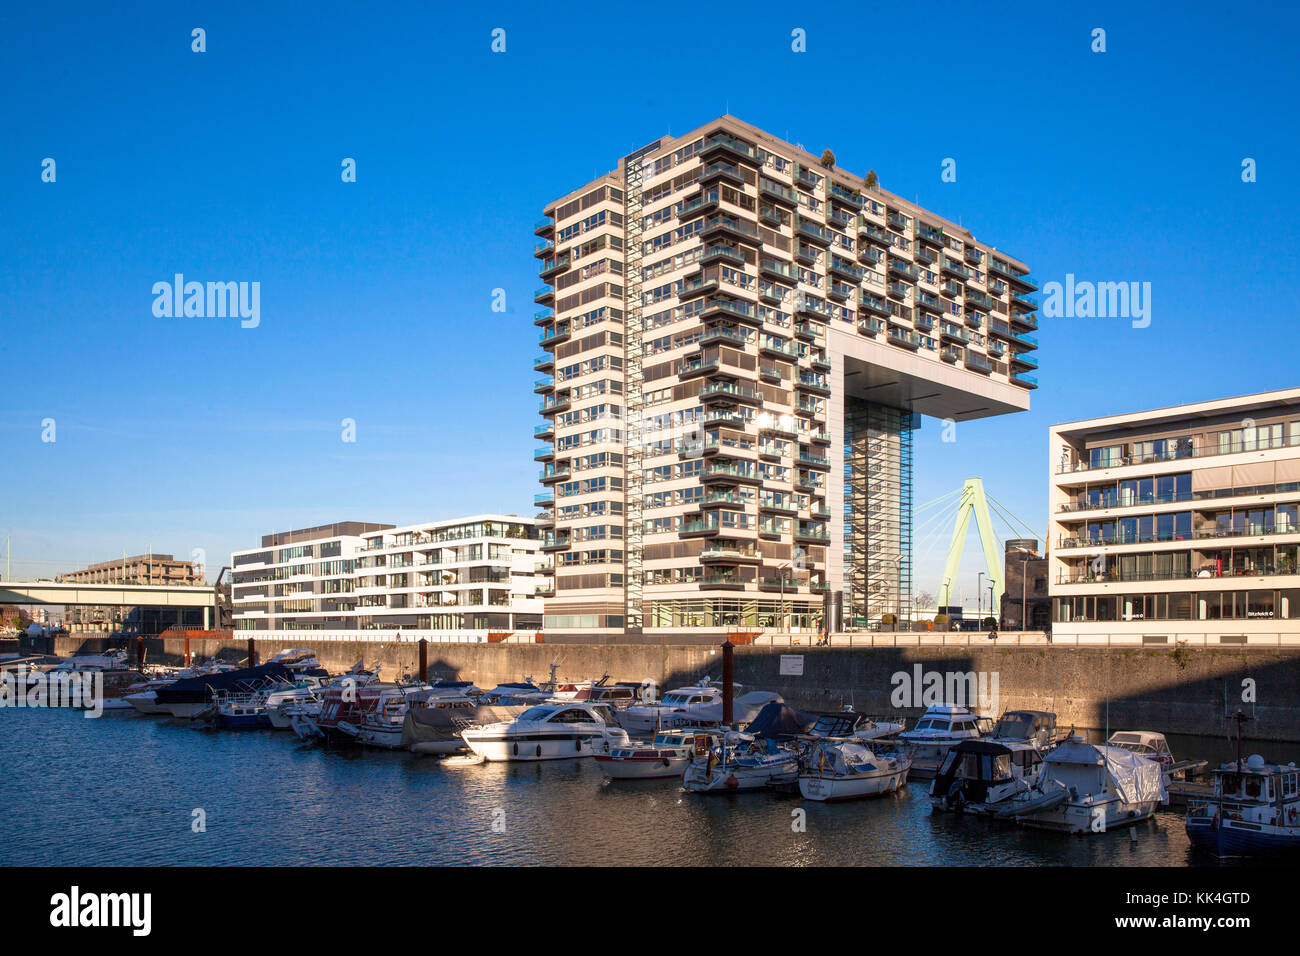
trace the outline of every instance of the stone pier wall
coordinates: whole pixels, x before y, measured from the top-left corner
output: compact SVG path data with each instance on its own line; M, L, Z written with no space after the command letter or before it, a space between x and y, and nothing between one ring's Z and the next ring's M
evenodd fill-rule
M1186 734L1220 734L1226 730L1225 713L1241 708L1256 718L1246 731L1254 739L1300 742L1300 649L1233 649L1077 648L1046 645L1025 647L738 647L735 652L735 679L748 689L776 691L794 705L807 709L834 709L844 702L872 714L900 713L895 705L896 675L922 673L983 675L989 690L996 675L998 709L1021 707L1055 711L1062 726L1127 728ZM664 691L704 676L721 676L721 650L714 644L429 644L430 675L471 680L483 688L522 678L548 679L553 663L560 678L578 680L610 675L612 680L654 679ZM305 633L291 642L258 644L261 661L288 646L313 648L326 668L341 672L363 658L367 666L382 665L383 677L394 678L418 672L417 643L314 641ZM22 649L63 655L102 650L106 642L78 636L48 639ZM240 661L247 655L245 639L191 640L192 654ZM146 640L146 660L179 664L183 654L183 640ZM781 675L782 653L802 657L802 676ZM1253 681L1255 702L1243 702L1243 681ZM913 719L921 712L920 707L905 707L900 712Z

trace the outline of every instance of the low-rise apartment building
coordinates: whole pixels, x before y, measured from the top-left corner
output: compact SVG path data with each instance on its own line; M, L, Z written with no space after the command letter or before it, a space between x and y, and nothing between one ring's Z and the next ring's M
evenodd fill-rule
M177 560L173 554L145 553L90 565L85 568L59 575L56 580L63 583L90 584L162 585L200 586L204 584L202 566L194 562ZM202 619L197 609L163 608L136 608L101 605L70 605L65 609L64 625L72 633L121 633L126 631L153 634L168 626L190 625L198 627Z
M263 536L261 547L231 553L235 629L243 631L512 631L541 629L542 605L537 589L547 581L539 566L550 560L540 553L536 520L512 515L495 514L402 526L357 522L346 522Z
M1140 643L1242 644L1300 640L1300 575L1297 563L1300 534L1300 387L1058 425L1051 428L1050 566L1054 637L1080 640Z

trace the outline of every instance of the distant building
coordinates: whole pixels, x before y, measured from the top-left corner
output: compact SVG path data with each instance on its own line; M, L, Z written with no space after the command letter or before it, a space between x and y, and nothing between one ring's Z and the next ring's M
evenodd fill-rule
M1275 643L1300 637L1300 387L1057 425L1050 430L1051 592L1054 602L1054 635L1096 642L1227 644Z
M1051 630L1051 600L1049 592L1048 558L1039 554L1037 539L1015 539L1005 542L1004 571L1005 588L1000 609L1001 627L1006 630Z
M200 586L204 584L202 567L194 562L177 560L172 554L146 553L91 565L83 569L59 575L57 581L78 584L102 584ZM163 608L135 608L124 606L69 605L64 612L64 626L72 633L102 632L107 633L132 632L157 633L168 626L179 625L199 626L202 622L201 609Z
M541 630L542 594L549 585L550 558L542 555L536 519L495 514L402 526L356 522L347 522L264 536L260 548L232 552L232 598L236 631L383 631Z

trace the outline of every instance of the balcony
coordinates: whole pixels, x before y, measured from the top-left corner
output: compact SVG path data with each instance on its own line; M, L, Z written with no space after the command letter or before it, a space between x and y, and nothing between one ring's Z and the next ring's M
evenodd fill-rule
M762 320L757 311L756 307L746 302L718 297L710 297L705 300L703 308L698 317L702 322L713 318L728 317L761 326Z
M844 302L849 300L853 295L857 287L846 283L837 281L832 279L828 282L827 294L829 298L839 302Z
M550 552L566 550L571 546L572 541L570 533L553 532L542 536L540 543L540 550L544 552Z
M751 386L726 382L711 382L706 384L701 388L700 395L701 401L729 400L746 404L761 405L763 400L761 392Z
M534 223L534 235L544 238L553 234L554 230L554 222L549 218L545 218Z
M967 350L964 363L967 368L983 374L990 374L993 370L993 364L987 357L975 352Z
M770 199L774 202L793 208L797 208L798 204L797 196L791 188L764 176L760 176L758 182L758 190L761 195Z
M892 281L886 284L886 290L888 295L901 301L906 300L912 287L900 281Z
M952 259L948 255L941 256L941 267L942 271L958 276L965 280L969 280L973 278L971 271L961 264Z
M537 372L550 372L554 367L554 357L550 353L537 357L534 362L534 370Z
M687 280L683 280L676 293L679 299L684 302L695 297L718 291L720 287L720 277L715 273L701 276Z
M688 361L684 360L678 362L674 370L680 378L685 379L717 373L720 367L720 360L718 356L712 356L707 358L703 357Z
M705 139L700 155L701 160L706 162L715 157L725 157L754 164L759 162L753 146L726 133L719 131Z
M535 449L534 458L535 461L546 461L554 457L554 450L552 445L545 445Z
M800 356L798 350L793 344L771 335L764 335L760 344L760 349L762 353L786 359L792 362L797 362Z
M736 166L729 162L719 161L710 164L702 168L699 182L703 185L707 185L721 181L726 181L737 187L744 187L745 179L743 172Z
M986 311L992 311L996 308L998 304L994 299L987 295L976 290L971 289L967 289L965 293L965 301L967 305L973 305Z
M704 330L698 343L701 347L713 344L730 344L743 347L750 341L741 330L720 326L713 326Z
M544 261L541 269L538 277L544 280L549 280L569 269L570 259L567 255L557 259Z
M829 246L834 240L834 236L831 231L810 220L799 218L797 228L797 232L808 240L824 247Z
M943 345L940 350L940 358L944 361L950 363L956 363L962 360L964 353L964 349L958 347L947 345Z
M540 244L536 244L534 250L534 254L536 258L546 258L550 257L554 254L556 247L555 243L548 241Z
M702 239L706 241L714 237L726 236L741 242L760 244L758 227L749 222L737 219L733 217L719 214L706 218L700 234Z
M544 348L553 346L569 340L570 336L570 325L566 322L546 330L539 338L539 344Z
M900 232L905 232L909 224L909 220L905 215L890 210L886 215L886 221L889 226Z
M703 265L715 262L724 261L730 262L742 267L745 263L745 256L742 250L734 246L723 244L713 244L706 246L703 250L699 261Z
M1031 389L1036 389L1038 386L1037 378L1028 374L1016 373L1010 376L1010 382Z
M812 172L809 168L796 164L794 178L797 185L809 190L814 190L820 187L824 177Z
M867 318L858 321L858 329L860 333L873 337L875 337L884 331L885 323L883 319L877 318Z
M1011 360L1012 366L1019 366L1023 369L1037 369L1039 365L1038 361L1025 352L1012 353Z
M554 382L553 378L548 377L541 379L535 380L534 392L537 394L544 394L553 391L554 387Z
M752 465L728 460L709 460L704 463L700 476L701 482L744 483L757 485L761 484L762 480Z
M915 235L918 240L928 243L939 248L944 248L945 241L942 229L929 226L929 225L918 221L916 224Z
M970 343L973 339L972 334L967 330L949 322L944 321L940 323L940 334L941 338L946 340L960 342L964 344Z
M554 437L554 428L553 423L548 423L535 427L534 432L534 438L540 440L548 440Z
M552 306L554 305L555 290L547 286L534 291L534 302L539 305Z
M865 200L860 194L852 191L836 183L832 182L827 192L827 197L833 201L842 203L859 211L863 208Z
M888 271L893 274L901 276L912 282L916 282L920 277L920 270L915 266L905 261L891 257L888 266Z
M947 310L942 301L937 297L930 293L918 289L915 296L915 303L918 308L926 309L941 315L947 314Z
M859 266L832 254L827 267L829 272L840 276L854 283L860 283L865 275L866 270Z
M886 230L882 229L863 218L860 222L858 228L859 234L867 237L867 239L880 245L887 249L892 248L892 241L889 234Z
M862 308L868 311L884 317L890 317L892 313L887 302L867 292L863 291L859 293L859 303Z
M825 327L818 323L814 322L796 322L794 326L794 331L797 338L809 342L813 342L825 336Z
M796 270L789 264L774 259L762 258L759 263L759 273L773 277L783 279L789 282L796 282L798 278Z
M963 315L964 321L967 326L974 329L979 329L985 326L988 321L988 315L977 311L966 309Z
M807 391L828 397L831 392L829 381L825 376L815 373L800 371L795 385L796 389Z
M888 340L892 343L914 351L921 346L921 336L913 330L891 324L888 328Z

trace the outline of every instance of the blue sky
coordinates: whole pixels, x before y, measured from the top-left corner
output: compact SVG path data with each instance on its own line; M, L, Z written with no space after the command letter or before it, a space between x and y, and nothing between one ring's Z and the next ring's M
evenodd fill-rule
M547 201L614 167L619 156L668 132L683 133L727 111L860 172L875 168L884 187L934 210L1031 264L1035 278L1151 282L1152 324L1140 330L1123 319L1044 319L1039 336L1041 370L1030 413L959 426L957 442L945 445L933 420L917 436L915 501L920 505L980 474L991 492L1034 528L1046 529L1047 427L1054 422L1296 384L1294 306L1300 282L1294 36L1300 18L1291 6L1182 4L1137 11L1128 4L873 5L858 11L748 4L742 16L702 13L697 5L302 5L129 4L7 7L0 17L0 69L5 134L0 140L0 351L7 377L0 395L0 534L11 535L15 576L44 576L127 551L206 552L212 570L267 531L343 519L413 522L486 511L532 513L535 426L532 226ZM151 286L179 272L192 279L261 282L261 326L251 330L230 319L155 318ZM917 539L917 589L936 590L947 537L936 547ZM972 539L962 577L972 604L978 551ZM357 159L357 183L340 182L342 158ZM191 28L206 29L207 53L191 53ZM792 29L807 30L807 53L791 52ZM957 182L940 182L941 161L957 160ZM507 289L507 312L491 311L492 289ZM1257 160L1258 182L1240 180L1245 157ZM41 182L43 158L56 159L57 182ZM356 420L356 443L340 441L342 419ZM506 53L490 52L495 27L506 29ZM1106 29L1106 53L1089 49L1096 27ZM45 418L55 419L56 442L40 441Z

